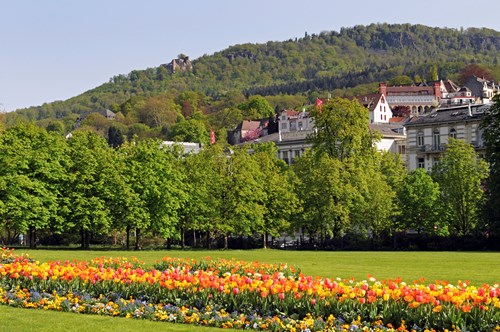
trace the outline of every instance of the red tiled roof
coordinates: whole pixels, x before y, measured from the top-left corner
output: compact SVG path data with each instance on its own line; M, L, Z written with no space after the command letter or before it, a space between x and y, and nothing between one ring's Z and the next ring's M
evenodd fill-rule
M405 118L406 117L393 117L389 119L389 123L395 123L404 122Z
M391 94L407 93L416 94L420 94L424 93L429 95L433 95L434 93L434 87L424 86L394 86L390 87L388 86L386 91L388 95Z
M301 113L300 112L293 110L283 110L282 114L284 114L289 117L293 116L297 116Z
M246 120L242 122L242 130L254 130L260 127L260 121L256 121Z

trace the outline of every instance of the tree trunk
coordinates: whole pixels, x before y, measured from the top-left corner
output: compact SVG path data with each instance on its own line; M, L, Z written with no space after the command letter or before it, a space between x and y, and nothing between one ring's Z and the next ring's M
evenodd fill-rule
M90 248L90 242L91 234L87 229L85 232L85 250L89 250Z
M81 249L85 249L85 239L84 228L82 227L80 231L81 239ZM31 237L30 236L30 241L31 241ZM31 246L31 242L30 243Z
M263 236L263 248L266 249L267 247L267 233L264 233Z
M224 249L226 249L227 251L228 247L228 236L226 235L224 235Z
M193 247L197 247L196 231L197 230L193 230Z
M140 228L136 228L136 233L135 246L134 250L138 251L141 250L140 239Z
M184 249L185 247L185 237L184 230L185 229L181 228L181 249Z
M127 224L126 231L126 249L129 250L130 248L130 237L131 227L128 225Z

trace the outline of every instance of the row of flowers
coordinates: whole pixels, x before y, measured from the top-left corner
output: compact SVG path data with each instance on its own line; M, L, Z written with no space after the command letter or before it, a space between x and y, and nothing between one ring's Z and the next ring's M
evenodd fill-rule
M363 326L369 330L387 330L396 329L405 331L407 326L416 331L433 330L487 331L500 330L500 285L473 286L463 281L454 286L444 281L425 285L421 281L408 284L400 280L379 281L373 278L363 281L333 279L305 276L284 265L263 265L235 261L205 262L201 263L191 260L165 258L152 269L146 269L142 263L121 258L86 261L38 263L24 256L17 256L5 250L0 265L1 302L26 307L30 306L48 308L45 304L64 303L74 301L83 312L104 314L96 308L96 303L110 309L106 314L123 316L132 315L129 311L120 309L133 303L141 305L133 315L159 320L158 317L174 317L170 311L167 316L162 316L161 311L167 307L184 314L179 320L184 322L203 321L205 325L244 328L279 330L341 331ZM67 305L59 304L54 309L71 311Z

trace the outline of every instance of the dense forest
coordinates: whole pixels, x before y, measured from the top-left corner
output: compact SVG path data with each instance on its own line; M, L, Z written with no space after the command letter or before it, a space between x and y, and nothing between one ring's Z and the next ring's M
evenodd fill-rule
M82 122L83 127L92 128L107 138L110 127L129 138L136 135L140 138L153 137L171 139L207 140L209 130L214 129L221 135L242 120L267 116L269 108L297 108L307 106L319 96L342 96L373 92L381 80L396 84L412 82L419 83L439 78L460 81L464 68L474 63L492 78L500 81L500 68L498 56L500 48L500 32L484 28L453 29L404 24L372 24L367 26L357 26L313 34L278 42L273 40L263 44L247 44L235 45L216 53L191 60L189 68L175 71L164 65L114 76L107 83L65 101L58 101L5 114L3 121L9 126L24 122L35 122L44 129L66 132L73 130L76 120L91 111L109 109L118 114L113 124L95 113ZM186 55L179 54L179 59L187 59Z

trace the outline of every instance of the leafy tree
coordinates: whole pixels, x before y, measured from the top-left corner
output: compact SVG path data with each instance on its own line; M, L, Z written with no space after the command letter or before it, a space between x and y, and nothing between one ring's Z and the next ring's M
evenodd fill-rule
M483 78L489 80L494 80L494 78L490 70L487 68L478 64L469 64L465 66L464 66L460 72L458 78L458 83L463 85L470 77L475 76L481 78Z
M429 69L427 76L428 81L436 81L439 79L438 72L438 68L436 64L433 64Z
M297 226L301 228L310 235L311 238L330 236L331 237L343 236L350 226L350 220L349 216L353 197L356 193L355 189L347 180L345 169L339 159L332 157L326 153L319 154L315 154L308 150L298 161L294 166L298 181L297 194L302 204L303 211L298 217L298 221Z
M409 85L413 84L413 82L411 78L405 75L399 75L387 81L387 85L392 86Z
M93 233L103 234L110 230L111 226L111 216L109 206L107 203L107 196L110 191L106 186L109 184L109 179L110 175L113 171L110 151L104 138L90 131L79 130L74 132L68 143L70 149L69 156L73 162L67 170L71 177L65 190L66 204L66 227L79 231L81 236L81 247L89 250L91 237Z
M479 230L480 222L480 215L484 202L484 191L482 187L483 180L487 178L488 168L487 164L484 160L480 159L472 146L460 140L450 138L444 154L439 163L434 169L433 176L440 186L441 190L441 198L443 215L448 221L450 233L463 236L472 235Z
M291 221L297 214L301 212L301 207L295 191L295 184L296 180L293 173L282 160L277 158L277 147L272 143L262 143L251 145L254 150L252 157L260 167L261 177L259 181L263 183L263 193L266 198L263 202L264 208L264 220L262 229L258 229L257 232L263 235L263 247L266 248L268 240L268 235L275 237L280 236L282 232L289 230L292 224Z
M419 168L410 172L405 178L398 192L398 199L401 209L401 213L398 218L400 225L406 230L410 229L415 230L420 233L434 234L439 220L439 213L440 187L438 183L433 180L430 174L424 168ZM443 229L439 226L439 230Z
M500 143L497 138L500 137L500 99L497 95L494 99L494 103L482 120L481 128L483 132L483 137L486 148L486 160L490 163L489 176L487 182L487 217L489 220L489 227L497 232L500 232L500 206L498 203L500 200Z
M209 142L209 135L204 121L193 118L181 121L173 125L169 133L169 138L173 140L179 142L194 142L208 144Z
M255 160L251 157L245 147L231 147L229 156L221 150L215 157L216 168L215 181L213 189L213 203L217 211L209 232L221 235L224 239L224 248L228 249L228 238L230 234L251 235L252 233L262 229L263 221L265 210L263 203L266 199L264 195L262 177L259 167Z
M243 121L243 116L241 110L234 108L225 108L215 113L210 116L210 122L212 126L216 129L225 128L229 129L233 129L239 124Z
M147 99L143 107L139 109L139 117L143 123L151 127L160 127L165 126L169 127L175 123L180 115L177 104L175 104L173 96L169 95L160 95Z
M351 222L360 234L364 232L369 235L372 241L380 239L380 235L385 231L389 231L392 227L392 218L396 213L395 191L389 183L388 178L382 171L381 166L381 162L382 154L375 150L373 154L344 161L344 167L348 169L347 176L349 182L355 189L351 197L353 201L350 216Z
M268 102L264 97L257 95L249 97L248 102L241 104L240 109L242 110L244 119L250 120L264 118L274 115L274 109L270 106Z
M47 126L46 130L48 131L46 132L54 132L62 135L63 134L66 132L65 126L63 121L57 120L51 120Z
M373 150L375 137L369 130L369 126L368 110L356 100L351 101L346 99L336 97L324 104L321 109L316 108L313 112L316 127L319 130L310 137L313 144L313 149L321 154L326 153L330 156L338 159L342 161L347 158L355 156Z
M2 201L2 218L4 222L3 226L7 231L11 230L18 234L28 232L28 240L31 247L37 246L37 232L41 230L52 230L56 232L61 232L63 223L60 201L63 197L61 190L67 176L65 169L69 161L66 155L64 142L61 136L48 134L45 130L31 125L8 128L0 137L0 201Z
M124 140L124 136L121 130L118 128L114 126L110 126L108 130L108 145L115 148L120 146L123 144Z

